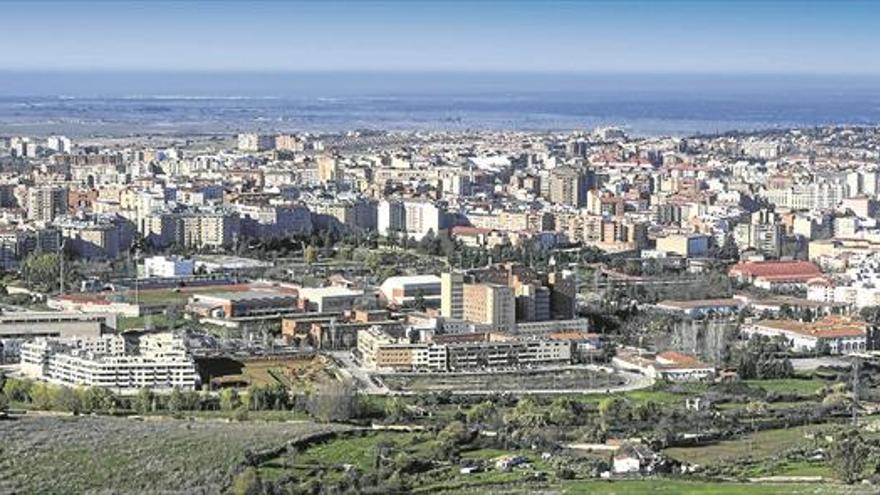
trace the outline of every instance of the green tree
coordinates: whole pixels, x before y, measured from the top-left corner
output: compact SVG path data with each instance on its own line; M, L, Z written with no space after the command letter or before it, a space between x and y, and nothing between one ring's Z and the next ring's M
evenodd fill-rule
M739 376L744 379L762 379L785 378L791 377L794 372L792 363L788 358L782 356L787 350L785 344L781 341L760 336L752 338L736 350L734 362Z
M861 478L871 450L857 429L848 429L834 435L834 439L829 448L830 464L841 481L847 484L853 484Z
M490 401L483 401L471 407L466 414L467 423L482 423L488 421L496 412L495 405Z
M406 406L402 400L398 397L393 397L385 402L385 417L392 420L399 420L406 419L407 415L407 411Z
M454 454L450 455L450 453L456 452L458 448L469 443L472 437L471 433L461 421L453 421L437 434L437 441L440 450L447 454L447 458L454 457Z
M312 417L322 421L343 421L351 419L357 416L359 412L359 403L356 391L350 384L335 382L318 387L310 393L306 401L306 409Z
M309 245L304 249L303 254L303 259L306 264L311 265L318 261L318 249L313 245Z
M249 467L236 477L230 490L230 495L259 495L264 492L262 482L256 470L252 467Z
M628 415L628 404L624 399L617 397L608 397L599 402L598 408L600 420L603 430L608 430L611 425L621 423L627 419Z
M533 428L546 426L548 421L547 415L544 409L539 406L532 398L522 398L517 404L511 412L505 417L506 421L519 426Z
M570 398L564 397L559 397L554 399L549 408L548 418L551 423L561 426L568 426L573 425L576 421L577 416L576 405Z
M6 377L4 373L0 372L0 417L8 409L9 405L9 400L6 394L5 387L6 381Z
M146 414L154 411L155 401L154 393L147 388L139 388L137 395L132 400L132 406L134 410L140 414Z
M88 387L83 390L81 394L81 402L84 411L95 412L93 411L114 412L117 406L117 399L113 392L103 387Z
M2 388L2 390L11 401L24 402L32 402L32 391L35 384L30 380L14 378L7 378Z
M26 283L28 287L44 291L50 291L58 288L60 271L60 254L54 253L35 253L27 257L22 264L21 271Z
M860 312L860 316L867 323L867 329L866 350L875 350L880 349L880 306L871 306L863 308Z
M241 400L237 391L237 390L231 388L229 389L225 389L221 392L220 397L220 406L221 410L226 411L233 411L239 408L242 404Z
M427 306L426 300L424 295L424 291L419 289L416 294L413 301L413 306L416 310L421 311L425 311Z
M30 395L32 404L38 409L43 410L50 410L54 404L55 392L53 387L44 383L37 383L31 388Z
M166 409L172 413L181 411L185 409L185 400L183 395L181 391L178 387L174 387L169 395L167 399L166 405Z
M80 396L71 387L63 386L54 391L52 401L53 409L70 412L77 415L82 412L82 404L80 400Z

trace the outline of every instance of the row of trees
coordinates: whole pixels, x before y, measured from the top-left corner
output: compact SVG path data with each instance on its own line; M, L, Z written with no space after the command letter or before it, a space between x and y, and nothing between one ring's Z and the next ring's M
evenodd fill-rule
M321 421L340 421L356 419L368 411L354 388L348 384L334 383L321 386L306 394L293 395L282 385L250 386L244 395L233 389L225 389L217 397L205 391L200 392L175 388L168 393L160 394L145 388L130 396L118 395L107 389L99 387L65 387L25 379L5 378L0 383L0 405L7 406L14 401L41 410L67 411L76 414L97 412L114 414L129 411L144 414L166 412L174 414L186 411L203 411L218 410L232 412L242 419L248 411L302 411Z

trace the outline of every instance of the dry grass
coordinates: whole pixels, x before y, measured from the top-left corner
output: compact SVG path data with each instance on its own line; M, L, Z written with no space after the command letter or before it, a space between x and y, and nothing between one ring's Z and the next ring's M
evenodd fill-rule
M303 436L347 427L309 423L226 423L213 421L191 422L167 419L142 421L132 419L101 417L26 417L21 419L0 422L0 493L78 493L95 492L118 493L223 493L241 466L246 450L259 450L278 447Z

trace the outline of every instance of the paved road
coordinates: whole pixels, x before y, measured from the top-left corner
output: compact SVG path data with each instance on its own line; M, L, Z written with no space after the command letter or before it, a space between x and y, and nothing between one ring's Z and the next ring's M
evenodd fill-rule
M347 374L357 382L362 391L370 395L389 395L392 391L383 385L380 385L373 381L368 373L362 368L355 363L349 351L335 351L328 354L340 364L340 369Z

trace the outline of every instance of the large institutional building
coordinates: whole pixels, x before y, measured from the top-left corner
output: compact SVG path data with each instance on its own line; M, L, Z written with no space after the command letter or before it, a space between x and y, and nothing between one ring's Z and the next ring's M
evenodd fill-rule
M358 331L357 348L365 369L380 371L454 371L504 369L553 364L569 364L572 360L573 341L534 336L518 337L496 333L477 333L437 336L431 341L414 343L404 338L396 338L378 326Z
M834 354L844 354L864 351L866 347L867 326L864 322L841 316L827 316L814 322L803 322L792 320L760 320L744 327L741 331L748 336L762 335L769 337L782 337L795 352L813 352L824 350Z

